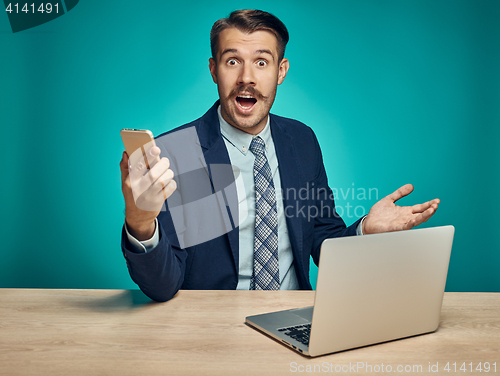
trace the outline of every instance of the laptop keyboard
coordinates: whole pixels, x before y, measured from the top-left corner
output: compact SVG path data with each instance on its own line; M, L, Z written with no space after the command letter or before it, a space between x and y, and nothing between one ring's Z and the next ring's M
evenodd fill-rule
M311 324L305 324L301 325L298 325L285 328L281 328L277 330L281 332L282 332L286 335L294 339L299 342L303 343L304 345L308 345L309 341L310 332Z

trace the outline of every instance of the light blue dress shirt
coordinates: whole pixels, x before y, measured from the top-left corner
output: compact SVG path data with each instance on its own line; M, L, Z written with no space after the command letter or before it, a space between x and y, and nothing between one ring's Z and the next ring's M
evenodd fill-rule
M232 165L237 167L240 171L243 184L236 184L240 213L247 213L246 218L240 223L239 232L239 275L237 289L249 290L253 268L254 238L255 222L255 195L253 170L255 158L254 154L249 150L250 143L255 136L242 131L232 126L223 119L219 106L218 113L221 131L229 156ZM263 130L258 134L266 144L266 155L271 171L276 193L278 225L278 252L280 283L280 290L291 290L299 288L296 273L293 264L293 255L288 233L284 208L278 162L271 133L269 115L267 123Z

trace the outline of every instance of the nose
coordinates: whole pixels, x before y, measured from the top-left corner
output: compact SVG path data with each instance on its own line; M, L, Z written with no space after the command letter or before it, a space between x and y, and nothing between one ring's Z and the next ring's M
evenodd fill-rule
M245 64L247 63L241 65L240 73L238 79L238 84L241 85L255 85L255 77L251 64Z

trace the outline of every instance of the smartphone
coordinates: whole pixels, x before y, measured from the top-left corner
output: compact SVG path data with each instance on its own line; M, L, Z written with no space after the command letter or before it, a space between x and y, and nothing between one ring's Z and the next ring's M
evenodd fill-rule
M150 166L146 157L146 151L144 147L146 144L150 143L149 147L155 146L154 136L150 130L136 129L122 129L120 133L126 151L129 157L137 150L140 149L142 150L142 154L146 163L146 167L150 170ZM151 165L151 167L157 162L159 161L159 155Z

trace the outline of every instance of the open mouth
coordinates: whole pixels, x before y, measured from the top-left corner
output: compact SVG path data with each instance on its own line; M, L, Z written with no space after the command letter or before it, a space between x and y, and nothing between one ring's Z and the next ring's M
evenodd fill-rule
M248 111L252 109L256 103L258 101L251 95L239 95L236 97L236 101L240 108L246 111Z

